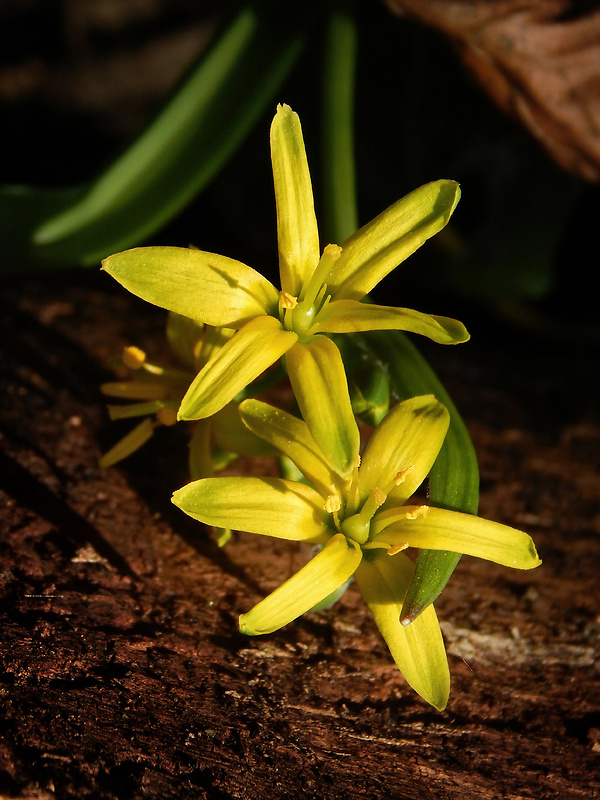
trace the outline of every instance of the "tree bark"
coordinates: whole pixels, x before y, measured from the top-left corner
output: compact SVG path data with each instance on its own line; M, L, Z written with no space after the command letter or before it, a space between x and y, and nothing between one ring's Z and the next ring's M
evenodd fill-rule
M482 320L471 324L474 343L458 348L427 347L428 354L467 420L480 457L482 476L481 515L528 530L545 562L533 573L520 573L464 557L437 605L448 647L453 685L449 709L437 714L404 684L355 586L329 611L308 616L272 635L248 639L237 632L237 617L296 569L305 555L301 548L240 534L223 550L217 550L202 528L170 505L170 493L186 481L186 437L179 427L159 430L145 448L118 467L100 470L97 459L127 428L127 423L108 423L98 385L111 377L110 358L131 342L163 356L162 314L127 296L94 272L10 284L2 302L1 505L0 792L3 797L36 798L325 798L523 798L577 800L600 796L600 682L598 672L598 560L600 556L600 424L591 348L556 347L505 331L490 337Z

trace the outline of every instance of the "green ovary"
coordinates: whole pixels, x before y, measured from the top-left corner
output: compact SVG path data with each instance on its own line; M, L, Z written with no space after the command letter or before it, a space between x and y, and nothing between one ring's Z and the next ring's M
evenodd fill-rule
M365 544L368 540L370 533L370 519L365 522L361 514L360 513L341 521L341 531L347 538L356 542L360 545Z
M291 329L298 335L300 339L304 338L308 333L309 329L312 327L315 315L315 308L313 304L307 307L304 303L300 303L291 313Z

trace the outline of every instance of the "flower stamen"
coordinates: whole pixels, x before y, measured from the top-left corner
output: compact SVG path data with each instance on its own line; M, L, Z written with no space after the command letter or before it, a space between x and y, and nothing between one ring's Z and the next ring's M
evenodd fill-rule
M142 367L146 359L146 352L135 346L128 346L123 349L122 358L123 365L132 370L137 370Z
M283 309L293 309L297 307L298 303L298 299L294 296L289 293L284 291L279 291L279 300L280 304Z
M413 511L406 513L406 519L411 520L415 520L420 517L426 517L429 513L429 506L425 505L417 506Z

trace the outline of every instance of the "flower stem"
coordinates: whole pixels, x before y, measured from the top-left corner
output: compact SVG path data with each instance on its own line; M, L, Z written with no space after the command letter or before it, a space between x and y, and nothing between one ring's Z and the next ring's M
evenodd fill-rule
M356 0L333 0L326 34L324 63L322 130L323 154L324 234L328 242L341 242L358 229L355 171L353 120L356 54L357 50Z

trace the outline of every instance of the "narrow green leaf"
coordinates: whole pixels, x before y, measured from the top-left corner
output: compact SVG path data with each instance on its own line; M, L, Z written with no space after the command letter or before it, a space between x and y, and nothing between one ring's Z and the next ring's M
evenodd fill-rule
M431 393L450 411L450 425L443 445L430 474L429 484L431 505L472 514L477 514L479 494L479 473L476 453L465 425L451 398L430 366L405 334L398 332L372 332L351 337L357 345L381 359L388 366L392 387L401 398ZM435 601L445 586L460 559L460 553L422 550L417 557L415 573L405 599L402 611L402 619L405 624L416 619L430 603Z
M73 265L92 265L111 253L131 247L161 227L187 205L229 159L268 105L301 51L310 17L309 9L291 15L274 3L245 5L217 37L153 122L99 178L80 188L51 190L9 186L0 190L0 268L5 275L31 270L55 269Z

